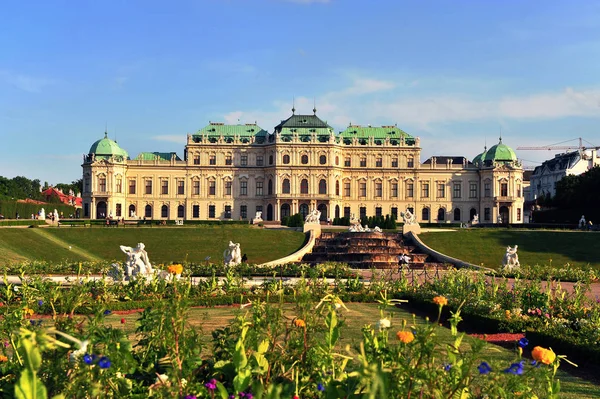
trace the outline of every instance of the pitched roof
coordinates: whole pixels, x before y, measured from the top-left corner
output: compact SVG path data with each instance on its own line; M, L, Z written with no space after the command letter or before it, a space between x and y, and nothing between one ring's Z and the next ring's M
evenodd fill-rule
M355 137L359 139L366 139L370 137L377 139L385 140L387 138L398 141L403 138L408 145L416 143L414 137L405 132L396 126L379 126L375 127L369 126L351 125L343 131L339 133L339 137L343 139L352 139Z
M538 166L534 169L533 175L538 175L542 174L544 170L555 171L566 170L572 168L581 158L579 151L576 151L567 153L558 154L552 159L543 162L542 165Z
M296 115L294 114L287 119L283 121L274 128L275 132L280 132L284 128L324 128L333 129L327 123L319 118L316 114L312 115Z
M192 136L227 137L232 137L237 136L242 137L261 136L265 136L269 133L256 124L244 124L230 125L219 122L210 122L208 125L201 129L195 134Z

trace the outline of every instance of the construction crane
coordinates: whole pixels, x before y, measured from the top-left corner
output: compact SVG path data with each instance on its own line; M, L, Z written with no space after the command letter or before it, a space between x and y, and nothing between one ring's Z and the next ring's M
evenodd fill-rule
M556 145L561 144L571 141L575 140L575 139L562 142L547 146L536 146L538 147L531 146L523 146L517 147L517 150L550 150L548 151L555 150L579 150L581 151L589 148L594 149L599 149L600 147L593 146L587 147L583 146L583 141L582 137L578 138L579 144L578 146L572 146Z

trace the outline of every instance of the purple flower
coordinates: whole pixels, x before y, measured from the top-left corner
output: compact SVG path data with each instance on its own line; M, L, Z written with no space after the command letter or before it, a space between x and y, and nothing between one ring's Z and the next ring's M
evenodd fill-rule
M523 337L518 342L518 346L522 348L524 348L528 346L529 342L527 338Z
M490 365L487 362L483 361L482 361L480 365L478 367L479 373L484 375L487 374L492 371L492 369Z
M503 371L506 373L508 373L516 375L522 375L524 371L524 360L520 362L511 364L508 368Z
M98 366L103 369L106 369L110 367L111 366L111 362L108 358L103 356L100 359L98 362Z
M452 364L446 364L444 367L444 371L448 372L449 371L451 370L452 366Z
M84 362L89 365L91 365L92 364L94 359L93 358L91 355L87 354L86 353L83 357Z
M107 316L111 314L112 312L110 310L106 310L103 312L104 316Z
M41 307L43 304L44 303L43 300L39 299L37 303L39 304L37 305Z
M217 381L215 379L211 379L210 381L204 384L206 388L210 391L214 391L216 388Z
M317 390L321 392L325 391L325 388L323 384L322 383L318 383L317 388Z
M186 395L184 399L196 399L198 398L194 395Z

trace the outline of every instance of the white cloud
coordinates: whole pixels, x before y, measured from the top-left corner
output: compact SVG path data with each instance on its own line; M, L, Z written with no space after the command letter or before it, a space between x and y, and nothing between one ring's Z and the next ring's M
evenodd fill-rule
M178 134L176 135L162 135L152 136L151 139L156 141L160 141L171 142L179 144L186 144L187 140L187 135Z
M33 93L37 93L41 91L45 86L51 85L56 83L54 80L50 79L35 77L18 73L16 74L9 71L4 70L0 70L0 79L6 83L22 90Z

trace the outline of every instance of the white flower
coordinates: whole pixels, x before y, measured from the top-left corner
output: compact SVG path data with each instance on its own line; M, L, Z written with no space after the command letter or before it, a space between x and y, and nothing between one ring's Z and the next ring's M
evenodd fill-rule
M382 330L387 329L391 327L391 322L388 318L384 318L379 320L378 325L379 330Z
M187 384L187 380L184 378L182 378L181 381L181 385L184 389L185 388Z

